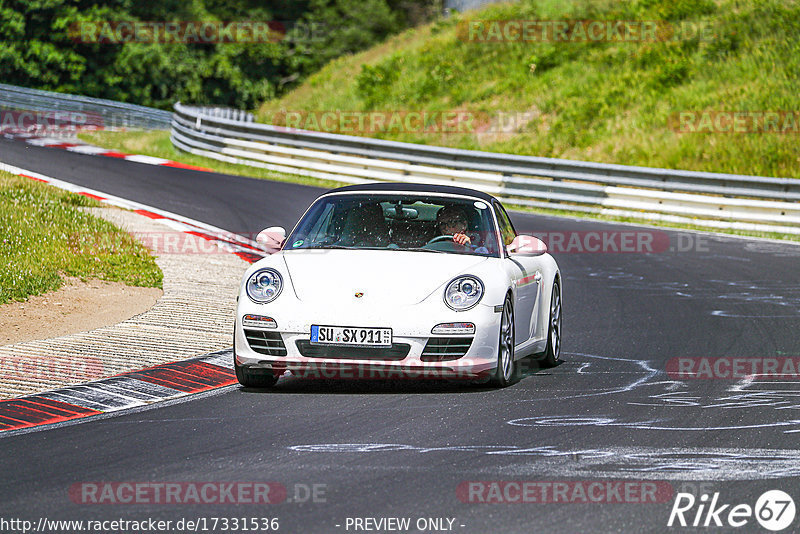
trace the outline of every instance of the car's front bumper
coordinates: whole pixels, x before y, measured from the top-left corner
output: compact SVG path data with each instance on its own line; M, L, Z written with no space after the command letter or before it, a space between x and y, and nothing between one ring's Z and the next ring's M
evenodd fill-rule
M449 311L441 302L425 302L411 306L402 306L392 310L377 310L369 306L351 305L312 311L297 301L279 306L254 304L245 296L238 305L235 332L235 357L237 365L245 368L271 370L279 375L289 369L295 375L308 378L367 379L371 378L446 379L458 378L473 379L496 369L500 316L493 305L481 303L472 309L462 312ZM374 327L392 327L394 351L341 347L329 351L309 343L311 325ZM432 334L433 327L443 323L474 323L475 334ZM453 339L456 346L465 344L469 339L469 348L455 359L447 347L440 349L449 354L443 361L430 361L443 343L443 338ZM271 317L278 324L276 328L243 327L242 318L247 314Z

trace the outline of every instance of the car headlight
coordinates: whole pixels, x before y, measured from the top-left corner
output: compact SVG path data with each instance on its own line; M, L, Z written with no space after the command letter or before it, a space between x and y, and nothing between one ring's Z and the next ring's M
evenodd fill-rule
M456 311L462 311L467 310L475 306L482 298L484 291L483 283L476 276L466 275L453 279L447 286L444 295L444 301L450 308Z
M249 297L256 303L266 303L270 302L279 296L283 288L283 281L281 275L275 269L265 268L255 272L248 278L246 286L246 291Z

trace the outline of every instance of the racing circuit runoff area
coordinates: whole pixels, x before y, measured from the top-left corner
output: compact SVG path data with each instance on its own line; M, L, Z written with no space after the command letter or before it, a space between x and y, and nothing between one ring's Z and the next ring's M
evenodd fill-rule
M560 244L550 241L563 276L563 364L546 371L525 360L526 377L513 387L496 390L434 380L339 380L284 378L271 390L258 391L234 385L137 410L129 410L29 432L0 434L0 531L9 532L587 532L797 532L800 528L795 506L800 500L800 390L798 386L800 287L800 247L793 244L511 212L518 232L562 236ZM248 235L275 224L290 227L321 190L303 186L102 158L0 139L2 162ZM613 234L618 249L624 232L633 232L633 251L607 250L602 237ZM637 233L650 236L653 250L637 250Z

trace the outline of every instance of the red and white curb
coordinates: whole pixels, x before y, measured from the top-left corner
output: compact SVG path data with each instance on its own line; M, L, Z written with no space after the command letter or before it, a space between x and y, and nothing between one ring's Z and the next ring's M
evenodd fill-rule
M215 244L223 250L230 252L251 263L259 260L269 254L258 243L245 237L205 223L163 210L80 186L0 162L0 170L53 186L100 201L107 204L130 210L158 221L174 230L203 238Z
M101 380L8 400L0 400L0 433L53 424L151 404L234 384L236 380L234 372L232 350L227 350L197 358L169 363L126 373ZM255 241L217 227L149 206L70 183L0 162L0 170L98 200L106 204L132 210L164 224L175 230L203 238L251 263L268 255Z
M149 405L231 385L237 383L232 362L231 349L196 358L164 364L87 383L31 395L19 398L0 401L0 433L23 430L38 426L54 424Z
M76 139L71 139L43 136L25 132L5 131L2 135L9 139L18 139L35 146L64 149L73 152L84 154L111 157L141 163L208 172L214 172L210 169L186 164L162 158L150 156L129 154L88 144Z

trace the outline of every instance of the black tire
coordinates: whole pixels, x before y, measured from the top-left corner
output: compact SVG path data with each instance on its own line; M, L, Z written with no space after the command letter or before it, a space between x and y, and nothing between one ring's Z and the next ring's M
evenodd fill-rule
M562 318L562 310L560 284L557 279L553 285L553 289L551 297L547 345L545 351L541 360L544 367L554 367L560 363L561 345L561 338L562 332L561 328Z
M514 346L515 340L514 317L513 306L511 296L507 295L503 308L498 343L498 359L495 371L491 376L488 384L493 387L503 388L511 385L517 382L519 378L518 366L514 360Z
M271 370L267 369L260 369L250 370L238 364L236 360L236 348L234 340L233 355L233 360L236 377L238 381L242 386L250 388L267 388L275 385L279 377L275 376Z

